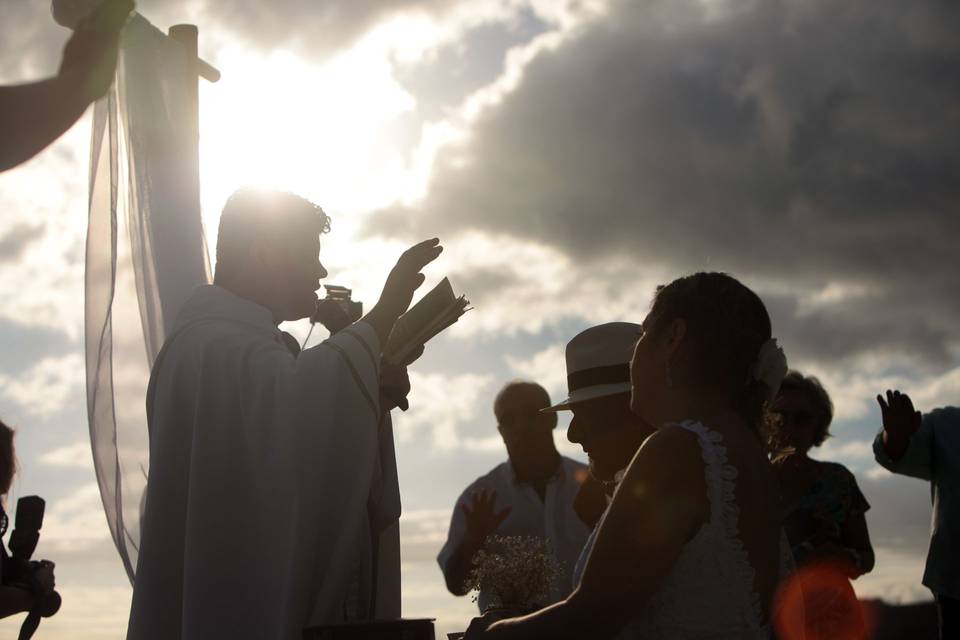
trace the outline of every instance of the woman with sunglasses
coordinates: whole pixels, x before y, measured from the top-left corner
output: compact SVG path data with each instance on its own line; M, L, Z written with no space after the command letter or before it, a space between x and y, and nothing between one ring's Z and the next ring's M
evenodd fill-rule
M807 624L820 626L818 637L836 637L853 638L864 635L862 614L850 581L872 570L875 561L864 513L871 507L861 492L852 473L840 463L815 460L809 456L810 449L821 445L830 434L829 428L833 415L833 403L817 378L791 370L783 381L773 406L776 427L771 435L774 467L784 503L784 527L803 581Z

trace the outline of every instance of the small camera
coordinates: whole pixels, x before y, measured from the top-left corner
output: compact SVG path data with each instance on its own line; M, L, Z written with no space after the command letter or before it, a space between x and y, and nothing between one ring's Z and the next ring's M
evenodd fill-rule
M45 509L45 501L37 496L25 496L18 500L14 530L11 534L9 543L10 555L3 554L3 585L23 589L33 593L35 600L27 619L24 623L24 629L29 628L35 629L40 617L48 617L53 615L60 609L61 597L56 591L43 586L36 576L37 572L49 566L50 562L30 560L38 542ZM21 637L29 637L22 630Z
M319 322L333 334L339 331L360 319L363 314L363 302L352 300L352 290L345 287L334 285L324 285L326 292L326 297L318 300L315 313L311 320L313 322Z

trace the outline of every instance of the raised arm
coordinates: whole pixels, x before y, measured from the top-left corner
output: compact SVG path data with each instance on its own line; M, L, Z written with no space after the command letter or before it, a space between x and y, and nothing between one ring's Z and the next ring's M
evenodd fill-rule
M932 431L931 426L914 407L912 401L908 395L897 390L892 391L888 390L885 398L878 394L877 399L881 409L883 427L874 444L875 457L877 462L892 472L926 480L931 480L932 464Z
M133 8L133 0L107 0L71 35L64 48L62 62L57 76L37 82L0 88L0 171L10 169L31 158L45 148L71 127L81 116L89 104L103 95L111 85L116 65L119 34Z
M425 278L421 271L424 267L438 257L442 250L437 237L419 243L405 251L389 274L379 300L374 307L364 318L376 331L382 348L386 346L389 335L398 317L408 309L415 291L423 282Z

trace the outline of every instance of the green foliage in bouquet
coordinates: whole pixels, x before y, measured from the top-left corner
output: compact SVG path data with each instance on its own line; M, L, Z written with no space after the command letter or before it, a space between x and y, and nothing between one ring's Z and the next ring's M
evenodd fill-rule
M473 558L473 568L466 582L466 589L476 591L472 600L477 601L481 589L490 599L490 607L509 609L520 613L533 611L543 607L549 602L561 572L560 564L551 552L549 542L543 538L535 536L501 536L491 535L486 539L484 547Z

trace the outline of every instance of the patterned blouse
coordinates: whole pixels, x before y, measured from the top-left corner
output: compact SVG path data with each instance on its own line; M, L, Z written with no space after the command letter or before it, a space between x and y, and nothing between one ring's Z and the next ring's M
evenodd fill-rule
M809 555L817 545L817 536L826 534L828 540L842 546L846 546L842 538L843 525L851 515L864 513L871 507L857 485L854 475L845 467L839 463L823 462L820 474L804 495L787 509L784 521L784 528L798 566L805 565Z

